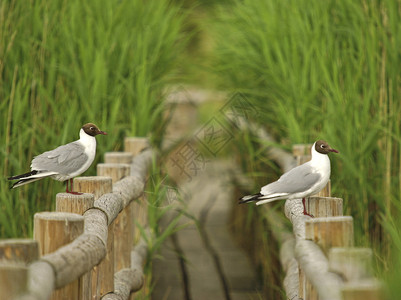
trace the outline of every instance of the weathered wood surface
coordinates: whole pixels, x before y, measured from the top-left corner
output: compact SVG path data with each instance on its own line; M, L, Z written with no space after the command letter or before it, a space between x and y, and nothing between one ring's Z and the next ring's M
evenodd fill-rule
M38 259L39 257L39 252L38 241L31 239L9 239L5 240L0 240L0 261L14 262L28 264Z
M41 255L44 255L53 252L59 248L71 242L83 232L84 224L84 220L83 216L74 213L58 212L41 212L34 215L34 239L38 241ZM57 300L70 299L78 299L80 287L80 279L78 279L60 288L59 288L52 293L51 299Z
M126 152L106 152L104 155L104 162L107 163L114 163L131 164L133 159L133 157L132 153Z
M147 252L147 247L146 243L142 240L134 249L131 253L131 267L122 269L115 274L114 278L114 282L115 288L114 292L106 295L101 300L125 300L129 299L130 293L140 290L143 284L144 280L143 267L143 263L146 258Z
M131 209L132 207L129 203L118 215L114 223L114 230L113 234L114 238L114 273L122 269L130 267L130 254L133 243L133 239L132 222L135 222L131 217L132 214ZM114 183L130 175L131 171L131 165L119 163L117 159L118 156L114 155L115 163L106 163L97 165L97 174L100 176L108 176L112 178L112 182ZM130 158L132 161L132 156L130 153Z
M0 300L9 300L15 299L19 296L24 294L27 290L28 269L23 263L19 263L2 261L0 264Z
M197 221L196 225L191 218L182 217L179 223L188 225L166 240L161 252L162 258L153 262L154 285L153 299L191 299L195 300L212 299L261 299L258 290L256 273L246 255L238 246L229 229L230 215L234 193L234 187L229 183L236 168L232 164L232 162L210 161L203 172L199 172L190 182L182 182L179 187L179 191L184 198L185 211ZM162 226L167 226L176 215L173 208L163 219ZM179 210L180 202L169 199L168 203Z
M342 300L381 300L385 299L383 296L383 286L378 280L374 279L370 279L356 282L347 283L341 288Z
M125 178L113 186L113 192L102 196L94 202L94 207L86 211L83 215L85 219L84 233L78 237L71 243L60 248L52 253L44 255L41 259L31 264L28 271L28 293L20 299L48 299L52 291L73 281L90 270L102 260L106 254L106 248L108 236L108 226L117 216L120 210L132 200L141 195L143 191L147 168L150 164L154 153L150 150L146 150L139 155L134 160L132 167L138 166L139 170L131 171L131 176Z
M135 156L137 155L145 149L149 148L150 146L149 139L146 137L126 137L124 140L124 148L125 152L131 153Z
M329 261L329 267L330 271L338 274L347 282L354 282L373 278L373 270L372 266L373 258L373 253L372 249L368 248L356 247L335 247L330 249L328 257Z
M94 207L102 210L107 216L107 226L106 256L101 260L99 264L94 267L91 272L91 293L94 298L98 299L102 296L114 290L114 283L113 279L114 273L114 223L113 224L114 216L109 216L108 212L112 212L113 214L117 215L121 209L119 198L112 194L112 187L113 179L109 176L91 176L89 177L81 177L77 178L77 185L76 190L79 192L93 192L96 203ZM108 195L103 198L102 195Z
M85 176L79 177L74 178L74 191L84 193L89 193L94 195L94 200L97 200L101 196L112 191L112 181L110 177L102 176Z
M56 211L61 212L69 212L78 214L83 215L86 210L93 207L95 198L93 194L85 193L78 195L73 194L69 193L58 193L56 196Z
M120 180L125 177L130 175L131 169L131 165L129 164L115 163L101 163L97 165L97 175L100 176L104 176L111 177L112 181L112 183L114 183Z
M349 216L339 216L337 217L313 218L306 221L305 226L305 239L314 241L318 245L319 245L327 257L330 248L335 247L352 247L354 244L353 217Z

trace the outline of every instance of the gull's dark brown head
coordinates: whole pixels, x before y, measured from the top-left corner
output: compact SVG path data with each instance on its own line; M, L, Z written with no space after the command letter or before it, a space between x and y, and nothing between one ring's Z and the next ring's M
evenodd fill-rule
M83 129L85 133L91 136L95 136L99 134L106 135L107 135L107 133L103 131L100 130L95 124L91 123L86 123L88 124L83 125L82 129Z
M339 153L338 151L330 147L328 143L326 141L322 140L317 140L315 144L315 150L320 153L323 154L328 154L330 152Z

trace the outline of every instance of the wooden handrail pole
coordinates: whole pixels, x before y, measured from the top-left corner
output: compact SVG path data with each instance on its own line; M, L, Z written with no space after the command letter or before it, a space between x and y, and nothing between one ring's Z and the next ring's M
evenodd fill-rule
M131 217L133 213L132 211L133 207L130 202L120 213L114 222L114 273L124 268L130 268L130 254L133 243L133 238L134 236L132 223L135 221ZM131 165L116 163L97 164L97 174L100 176L107 176L111 177L114 183L125 177L130 175L131 171Z
M59 248L71 242L76 238L83 233L84 227L84 220L83 216L77 214L60 212L41 212L34 215L34 239L38 241L40 254L42 255L54 252ZM53 292L51 299L79 299L79 280L77 280Z
M94 267L91 274L92 280L92 297L95 299L100 299L104 295L114 290L114 222L108 226L107 251L106 256L98 265ZM94 198L95 202L102 194L112 193L112 180L110 177L102 176L92 176L88 177L78 177L74 179L74 187L75 191L94 194Z

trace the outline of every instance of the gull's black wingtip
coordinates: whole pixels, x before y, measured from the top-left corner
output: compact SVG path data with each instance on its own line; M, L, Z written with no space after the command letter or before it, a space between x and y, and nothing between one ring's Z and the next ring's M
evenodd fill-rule
M31 176L36 174L39 172L36 170L32 170L32 171L19 175L12 176L7 178L9 180L14 180L23 178Z
M243 197L239 199L239 204L241 204L251 202L258 200L259 197L264 196L260 193L257 194L249 195Z

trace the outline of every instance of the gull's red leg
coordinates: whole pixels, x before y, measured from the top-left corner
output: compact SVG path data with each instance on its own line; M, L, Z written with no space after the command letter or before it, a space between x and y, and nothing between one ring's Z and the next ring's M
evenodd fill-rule
M72 194L76 195L80 195L84 193L78 192L74 192L73 189L73 178L71 178L70 180L69 178L70 182L71 190L66 192ZM68 182L68 180L66 181Z
M305 198L302 198L303 208L303 214L313 218L314 216L308 213L307 214L305 203Z

